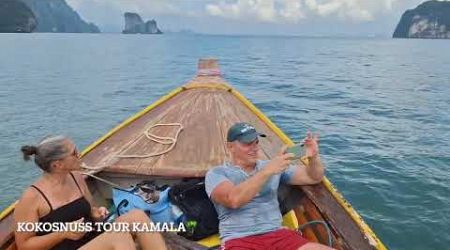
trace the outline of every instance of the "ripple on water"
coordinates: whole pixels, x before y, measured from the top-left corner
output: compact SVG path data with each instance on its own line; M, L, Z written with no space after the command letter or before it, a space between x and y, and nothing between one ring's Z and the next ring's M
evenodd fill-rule
M334 78L327 78L326 81L328 81L338 83L347 83L352 81L350 79Z
M385 117L389 117L390 118L394 117L394 113L395 114L393 110L388 108L382 107L375 108L377 107L373 108L369 108L367 112L375 116Z

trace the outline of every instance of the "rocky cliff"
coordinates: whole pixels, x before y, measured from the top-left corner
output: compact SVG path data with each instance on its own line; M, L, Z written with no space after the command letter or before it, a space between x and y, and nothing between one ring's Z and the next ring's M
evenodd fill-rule
M22 2L18 0L0 0L0 33L11 32L32 32L36 27L37 22L35 16L28 6Z
M393 35L394 38L435 38L450 39L450 2L446 1L428 1L421 4L414 9L408 10L402 15L401 19L396 28Z
M150 20L144 23L140 16L136 13L125 12L124 16L125 20L125 27L122 33L127 34L138 34L136 33L145 34L162 34L161 30L157 27L157 24L155 20Z
M32 10L36 17L38 23L35 32L57 32L80 33L96 33L100 32L99 28L95 24L86 22L63 0L21 0Z

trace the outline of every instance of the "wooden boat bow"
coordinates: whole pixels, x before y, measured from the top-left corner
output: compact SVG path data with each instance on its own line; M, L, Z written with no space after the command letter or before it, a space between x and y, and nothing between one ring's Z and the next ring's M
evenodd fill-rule
M82 161L88 165L96 167L91 173L131 176L172 178L203 177L208 169L221 163L228 158L225 142L227 129L236 122L247 122L253 124L257 130L266 134L267 138L260 140L260 159L267 159L274 157L283 144L292 145L293 141L256 107L223 79L217 59L200 59L197 74L194 78L123 122L85 149L82 153ZM331 183L328 179L324 178L323 182L317 185L296 187L290 190L291 194L300 194L293 210L299 223L317 219L326 221L333 231L334 247L341 249L387 249L376 235ZM161 123L181 123L185 129L179 134L175 148L162 155L145 158L120 158L115 156L122 154L144 154L163 151L169 146L146 139L145 132L150 126ZM14 204L0 214L0 248L14 247L12 212ZM154 127L153 134L172 138L176 132L176 127ZM316 227L305 230L309 239L322 242L323 229Z

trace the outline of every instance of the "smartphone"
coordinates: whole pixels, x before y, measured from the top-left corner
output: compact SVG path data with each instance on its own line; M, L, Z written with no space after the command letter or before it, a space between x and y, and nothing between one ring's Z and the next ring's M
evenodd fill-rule
M287 148L286 153L291 153L295 155L291 160L295 160L300 159L303 155L303 144L296 144L292 146Z

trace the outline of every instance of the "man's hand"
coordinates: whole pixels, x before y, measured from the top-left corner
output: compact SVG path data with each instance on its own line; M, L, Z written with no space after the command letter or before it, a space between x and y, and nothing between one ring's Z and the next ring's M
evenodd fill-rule
M318 147L319 136L318 134L314 134L314 135L309 131L308 131L303 143L304 143L305 152L305 156L310 157L315 157L319 155L319 145Z
M278 174L286 170L291 162L291 158L295 157L295 155L291 153L286 153L287 146L283 146L278 155L271 160L264 169L263 171L264 171L270 175L273 175Z

